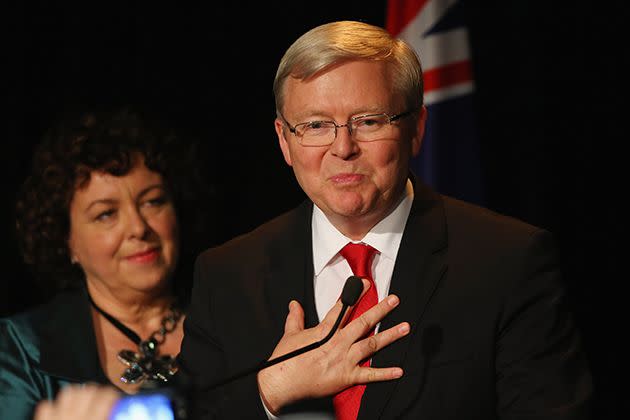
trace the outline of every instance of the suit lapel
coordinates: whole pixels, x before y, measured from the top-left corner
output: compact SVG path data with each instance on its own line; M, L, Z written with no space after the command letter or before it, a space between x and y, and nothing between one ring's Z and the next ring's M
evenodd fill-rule
M312 204L307 201L287 215L273 235L276 241L269 249L269 270L265 285L269 311L272 313L274 327L277 329L277 338L274 343L278 342L284 331L284 326L288 312L288 303L293 299L299 301L305 311L305 328L311 328L319 323L314 300L312 241L311 234L312 228L311 224ZM284 414L299 413L332 413L332 403L330 398L320 399L306 400L284 408Z
M439 282L446 270L445 251L447 244L446 226L441 198L427 187L416 182L414 186L414 202L405 229L395 265L389 292L400 297L400 304L388 317L381 322L380 331L383 331L405 320L411 324L411 333L406 337L386 347L373 357L371 366L378 367L400 366L404 370L413 361L406 357L411 341L420 339L417 335L417 327L431 298L435 292ZM396 388L402 381L387 381L368 385L364 394L358 419L372 419L379 418Z
M288 305L291 300L298 300L305 310L305 323L307 328L317 324L317 318L314 301L313 282L313 272L311 230L311 222L312 204L307 201L289 213L278 227L278 231L273 233L274 241L267 250L268 254L269 268L265 282L265 291L268 307L278 332L278 340L283 333L286 317L288 313Z

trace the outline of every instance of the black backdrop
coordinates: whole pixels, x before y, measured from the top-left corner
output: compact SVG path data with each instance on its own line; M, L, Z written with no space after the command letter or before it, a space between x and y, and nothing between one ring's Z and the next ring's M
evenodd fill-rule
M383 26L385 17L385 1L350 1L322 1L306 5L296 1L257 2L256 6L237 1L203 6L183 6L108 2L101 5L67 5L27 2L6 14L8 27L13 28L6 51L8 113L3 144L3 175L6 194L2 217L5 274L0 291L0 315L16 312L35 303L30 276L21 263L12 237L11 213L15 192L27 171L33 146L61 109L79 104L138 103L154 109L185 132L205 141L204 162L219 192L217 227L199 249L246 231L298 203L303 196L279 152L273 130L274 107L271 87L276 65L288 45L303 32L320 23L342 19L356 19ZM532 2L524 0L478 1L465 1L472 47L482 168L488 207L552 230L559 239L564 272L595 375L598 418L613 418L622 405L618 363L623 353L618 342L624 338L622 299L622 209L622 125L626 119L621 88L627 65L628 48L622 42L622 25L627 21L620 2L606 2L605 10L588 1L556 2Z

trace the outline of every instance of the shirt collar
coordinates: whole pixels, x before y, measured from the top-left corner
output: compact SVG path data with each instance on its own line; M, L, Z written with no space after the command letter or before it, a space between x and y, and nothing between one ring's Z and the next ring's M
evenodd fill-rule
M317 276L348 242L360 242L370 245L379 251L381 256L389 259L395 260L414 197L413 186L410 180L407 181L403 197L393 211L377 224L359 241L353 241L345 236L332 225L321 209L314 205L312 217L312 238L314 273Z

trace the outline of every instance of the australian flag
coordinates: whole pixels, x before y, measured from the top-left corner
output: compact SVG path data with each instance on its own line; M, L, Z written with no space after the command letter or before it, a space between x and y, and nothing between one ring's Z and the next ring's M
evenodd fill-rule
M424 99L428 112L426 130L420 154L412 164L412 169L427 183L439 192L471 202L483 205L483 197L479 150L475 129L473 106L474 84L468 35L464 22L463 0L388 0L386 23L387 30L395 36L408 42L418 53L423 69L425 91Z

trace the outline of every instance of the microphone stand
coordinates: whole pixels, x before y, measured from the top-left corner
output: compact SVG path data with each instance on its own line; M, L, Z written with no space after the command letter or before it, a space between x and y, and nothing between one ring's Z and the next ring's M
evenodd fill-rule
M219 381L204 387L204 390L211 390L243 377L292 358L319 347L329 341L337 330L348 307L354 305L357 301L363 289L363 284L360 278L356 276L350 276L344 285L341 298L342 304L342 309L329 333L321 340L272 359L268 360L264 360L254 366L232 375Z

